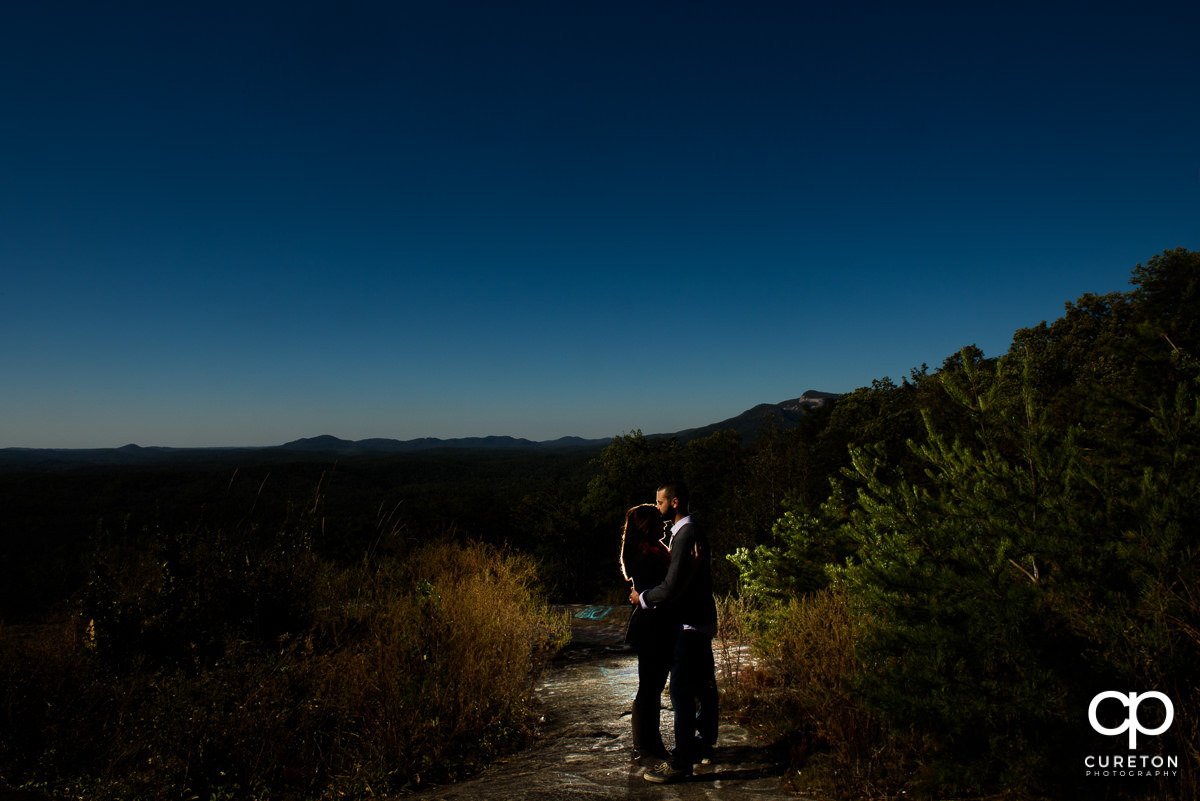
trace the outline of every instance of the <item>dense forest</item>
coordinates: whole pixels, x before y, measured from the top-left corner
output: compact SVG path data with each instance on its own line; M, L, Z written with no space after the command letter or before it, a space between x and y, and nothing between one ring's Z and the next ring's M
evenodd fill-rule
M1196 797L1200 759L1200 468L1196 461L1200 419L1200 253L1177 248L1134 267L1129 290L1068 301L1060 319L1015 331L1009 351L990 358L970 344L897 380L883 377L793 421L767 422L754 438L727 431L691 439L624 434L605 447L529 453L455 452L309 462L18 473L0 476L5 515L0 525L0 611L10 643L0 668L7 717L0 718L0 783L111 797L176 797L153 788L187 786L194 794L295 798L411 787L476 765L520 736L520 703L501 700L478 725L486 737L429 728L430 741L447 742L438 761L399 771L382 767L412 744L387 741L397 722L379 717L447 678L428 656L449 641L395 629L399 619L451 620L448 585L486 607L515 586L521 599L505 623L541 642L533 657L505 653L503 670L537 671L561 634L541 612L547 602L619 601L625 593L615 559L624 513L667 479L683 478L712 537L717 591L736 602L757 640L764 669L752 683L726 688L731 710L791 745L796 773L838 797ZM1175 776L1091 777L1084 762L1129 751L1087 724L1090 699L1111 690L1162 693L1174 701L1174 722L1164 734L1139 741L1139 754L1178 762ZM267 715L274 733L321 767L302 777L244 759L253 719ZM394 706L356 696L330 677L369 663ZM185 698L208 711L212 729L154 730ZM85 690L99 697L142 682L146 693L72 710L61 699ZM38 622L62 632L54 649L14 635L12 624ZM403 635L410 674L398 688L381 655ZM237 695L264 674L282 683L276 701ZM1114 704L1099 707L1104 724L1115 728L1129 711ZM126 712L90 733L87 714L102 716L119 707ZM120 755L102 746L100 735L125 737ZM1148 703L1141 725L1155 727ZM385 627L376 611L394 609Z
M70 465L56 469L0 472L0 503L6 511L0 523L0 619L10 623L34 622L63 600L76 597L85 584L96 554L113 540L139 540L182 529L222 530L252 540L258 532L287 528L306 515L318 528L311 546L319 556L341 562L355 562L367 553L399 553L454 530L461 537L532 548L522 516L544 497L582 498L600 448L566 448L559 450L444 450L381 456L339 456L320 453L221 453L200 460L193 455L153 466L106 466Z
M791 686L771 697L793 711L783 717L809 750L803 761L850 795L870 786L935 795L1023 792L1034 797L1197 797L1200 744L1200 473L1197 456L1200 432L1200 254L1178 248L1135 267L1129 292L1080 296L1059 320L1016 331L1009 352L992 359L967 346L932 371L923 366L899 384L881 380L842 399L817 437L799 440L818 453L827 488L795 486L768 546L736 552L744 592L762 599L771 616L769 642ZM1138 739L1109 736L1131 726L1128 706L1093 704L1100 692L1140 693L1162 692L1173 704L1134 704L1140 729L1162 734Z

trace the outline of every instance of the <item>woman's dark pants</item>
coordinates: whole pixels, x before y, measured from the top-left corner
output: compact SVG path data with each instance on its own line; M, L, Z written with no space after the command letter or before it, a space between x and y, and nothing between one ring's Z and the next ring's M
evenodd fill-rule
M638 660L638 688L632 708L633 747L637 751L666 755L666 749L663 743L660 728L661 696L673 663L674 655L675 632L663 632L637 648Z

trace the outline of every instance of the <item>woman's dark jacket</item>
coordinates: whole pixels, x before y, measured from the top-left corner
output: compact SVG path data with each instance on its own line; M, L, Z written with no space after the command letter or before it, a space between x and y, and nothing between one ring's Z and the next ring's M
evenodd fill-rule
M658 585L666 578L671 558L666 548L659 542L637 544L626 548L624 555L625 570L633 582L633 587L640 592ZM647 609L635 605L630 619L625 642L637 648L658 640L671 637L678 628L679 619L671 608Z

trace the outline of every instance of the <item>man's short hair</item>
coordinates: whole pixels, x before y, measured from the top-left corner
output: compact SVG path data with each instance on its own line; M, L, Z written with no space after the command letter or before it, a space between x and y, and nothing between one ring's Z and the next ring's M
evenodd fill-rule
M678 508L686 514L689 509L690 495L686 484L681 481L673 481L664 484L659 487L659 491L664 493L668 501L673 498L678 500Z

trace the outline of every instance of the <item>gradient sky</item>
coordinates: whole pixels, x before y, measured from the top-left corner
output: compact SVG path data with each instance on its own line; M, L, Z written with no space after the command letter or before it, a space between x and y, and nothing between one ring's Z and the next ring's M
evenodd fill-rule
M533 439L669 432L707 424L814 389L841 393L942 360L968 343L999 356L1016 329L1056 318L1081 293L1125 290L1133 266L1171 247L1200 248L1200 3L530 2L82 2L3 0L0 24L0 447L214 446L269 445L326 433L349 439L508 435Z

